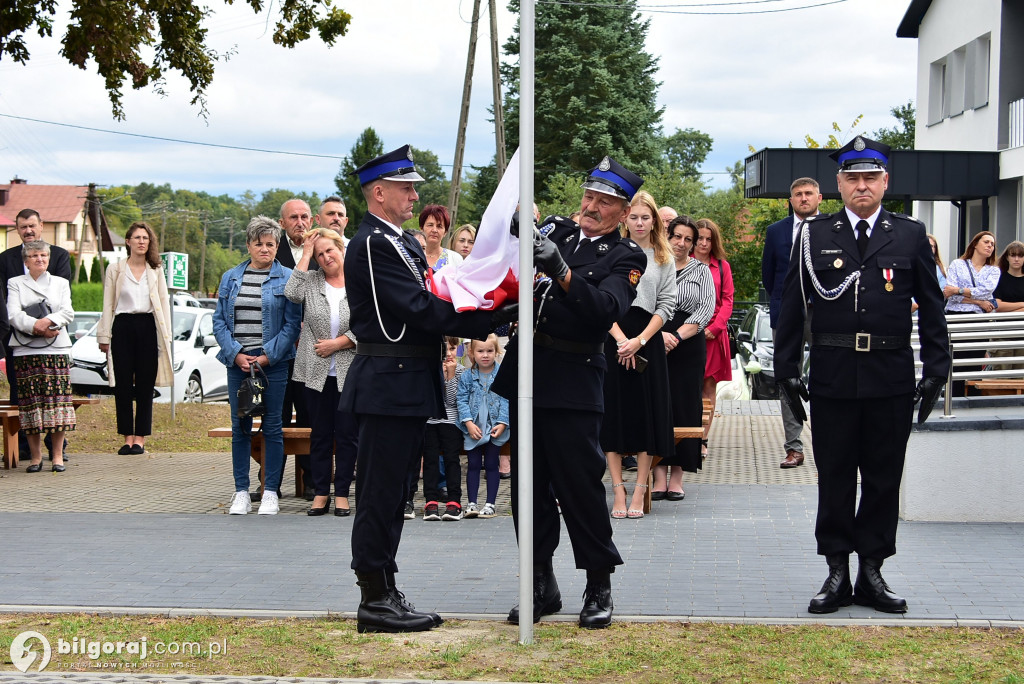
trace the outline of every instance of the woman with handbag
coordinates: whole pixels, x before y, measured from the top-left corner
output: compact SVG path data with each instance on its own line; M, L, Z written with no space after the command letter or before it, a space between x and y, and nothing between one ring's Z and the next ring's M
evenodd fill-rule
M286 298L303 307L303 321L292 379L303 384L310 417L310 464L314 493L313 505L306 511L309 516L324 516L330 509L330 492L333 471L336 516L343 517L350 515L349 496L356 461L358 429L354 414L338 410L338 401L348 369L355 355L356 339L349 326L350 312L345 292L344 261L344 243L340 233L320 226L304 234L303 252L285 287ZM309 265L313 258L321 268L310 271Z
M214 334L220 347L217 357L227 368L229 397L232 425L232 458L235 487L229 514L247 514L252 508L249 495L252 415L239 416L239 389L252 372L251 366L258 363L265 376L263 398L262 428L264 445L263 463L265 478L259 515L276 515L279 511L278 490L281 484L284 456L282 410L288 377L288 361L295 356L295 344L299 331L301 308L285 298L283 290L292 271L275 260L282 230L276 221L261 215L253 218L246 227L246 246L251 258L224 273L218 291L218 299L213 322Z
M646 252L647 267L636 283L636 297L626 315L612 326L605 344L605 355L608 368L604 383L604 400L605 408L600 437L601 448L605 451L613 489L612 519L644 517L644 496L654 454L663 458L674 452L674 442L667 362L661 328L674 315L676 294L674 261L655 199L642 189L633 196L626 219L624 234ZM625 484L622 477L622 455L630 453L637 454L637 480L630 504L626 505Z
M40 472L42 468L42 432L52 435L52 472L64 472L63 448L65 432L75 430L76 418L71 398L70 375L70 354L72 342L65 328L74 317L68 280L47 273L51 246L40 240L25 243L22 247L23 258L29 274L13 277L8 283L8 315L12 331L10 343L13 349L18 388L19 414L21 428L26 434L31 454L31 461L25 472Z
M152 432L153 393L155 386L165 387L172 383L170 303L156 237L146 222L135 222L126 230L125 241L129 251L129 258L108 266L105 273L103 310L97 329L99 351L107 353L108 381L114 390L118 434L124 435L124 442L117 454L144 454L145 438Z
M704 218L697 221L698 235L693 254L696 259L709 267L716 292L715 310L711 321L704 330L706 345L706 362L702 395L711 402L711 415L702 440L702 456L707 456L707 441L714 415L718 382L732 380L732 355L729 337L728 322L733 310L734 286L730 264L726 260L720 229L712 219Z

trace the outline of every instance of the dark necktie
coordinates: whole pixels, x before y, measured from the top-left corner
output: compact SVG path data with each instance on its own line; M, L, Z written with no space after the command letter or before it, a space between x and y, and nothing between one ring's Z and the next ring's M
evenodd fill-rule
M858 232L857 243L861 258L863 258L867 249L869 238L868 234L869 226L868 222L864 220L860 220L856 227Z

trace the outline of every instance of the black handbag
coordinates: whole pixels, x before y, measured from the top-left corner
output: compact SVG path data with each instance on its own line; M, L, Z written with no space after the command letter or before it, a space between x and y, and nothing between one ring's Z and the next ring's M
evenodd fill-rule
M24 339L21 332L12 328L12 336L24 347L37 349L52 346L56 341L57 337L49 338L48 341L42 342L43 337L32 333L28 333L29 339ZM47 301L45 298L23 308L23 312L30 317L36 319L48 318L52 313Z
M267 386L267 378L259 363L254 362L250 364L250 376L243 380L237 392L237 401L236 414L238 418L247 418L260 417L265 414L264 393ZM257 377L257 368L260 373Z

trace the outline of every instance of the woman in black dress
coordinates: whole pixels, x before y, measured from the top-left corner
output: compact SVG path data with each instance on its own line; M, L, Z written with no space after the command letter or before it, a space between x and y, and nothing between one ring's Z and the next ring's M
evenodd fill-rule
M675 314L662 330L667 357L673 425L681 427L700 427L702 416L702 388L705 365L706 344L701 333L713 316L715 304L715 291L711 273L707 266L691 256L698 232L696 224L691 217L683 215L671 220L668 229L669 240L675 259L676 305ZM677 501L684 499L683 482L683 471L696 472L702 468L701 443L696 439L684 439L676 444L672 454L664 456L654 471L652 499Z
M660 330L676 309L673 259L656 203L649 193L639 190L633 198L626 220L626 234L647 254L647 266L637 285L637 295L630 309L620 321L612 326L604 348L608 367L604 385L605 410L600 441L607 458L609 471L613 485L612 518L643 518L644 497L653 455L664 457L673 451L673 439L666 358ZM637 453L637 482L630 505L626 507L625 484L622 479L622 454Z

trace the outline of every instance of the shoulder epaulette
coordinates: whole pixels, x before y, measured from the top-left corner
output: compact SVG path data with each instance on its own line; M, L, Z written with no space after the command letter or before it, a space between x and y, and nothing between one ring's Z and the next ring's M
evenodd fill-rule
M905 214L893 212L889 212L892 216L897 218L909 220L915 223L922 224L923 226L923 222L916 217Z

